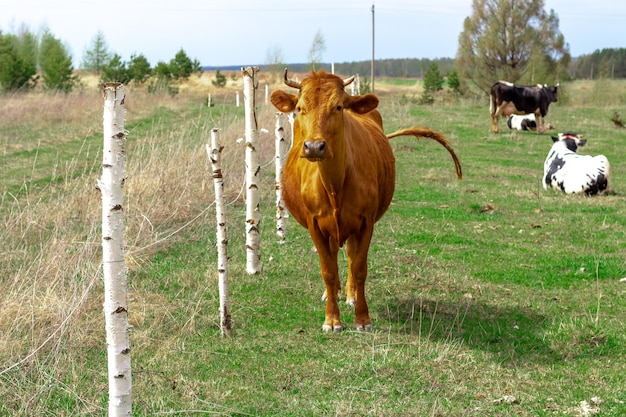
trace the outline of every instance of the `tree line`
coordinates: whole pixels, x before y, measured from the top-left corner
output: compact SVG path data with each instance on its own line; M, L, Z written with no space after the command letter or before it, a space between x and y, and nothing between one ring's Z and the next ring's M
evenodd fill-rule
M0 30L0 91L14 91L32 89L41 81L45 89L64 91L69 91L77 85L78 79L73 73L72 58L63 43L51 33L45 29L40 37L25 29L21 29L17 34L5 34Z
M626 48L605 48L572 59L566 69L565 80L586 79L600 79L604 78L621 79L626 79ZM456 71L455 58L437 58L433 59L423 58L397 58L395 59L376 59L375 64L375 77L412 78L422 79L430 66L434 63L444 75ZM362 61L334 63L335 71L342 74L356 74L367 75L371 73L371 60ZM289 64L289 70L296 72L308 72L311 64L305 63ZM331 67L331 63L322 63L322 67L328 71Z
M74 72L71 54L62 42L46 29L39 37L27 29L21 28L17 34L5 34L0 30L0 91L9 92L30 90L41 84L44 89L68 92L81 84L79 78ZM133 54L127 62L118 54L110 51L103 33L98 31L83 55L80 68L99 75L101 82L115 81L126 84L131 83L142 84L148 81L148 91L165 90L171 94L177 93L176 81L189 78L193 73L201 73L202 69L198 60L189 58L182 47L169 62L159 62L152 68L147 58L142 54Z
M602 78L621 79L626 78L626 48L605 48L600 50L597 50L590 54L583 55L573 60L570 70L573 79L597 79Z
M559 29L558 15L553 10L545 11L545 0L472 0L472 13L466 17L454 58L425 59L411 58L376 60L374 77L400 77L426 79L429 71L455 83L454 91L462 94L471 92L481 94L487 93L494 81L505 80L520 84L549 84L573 79L626 78L626 48L597 50L591 54L572 59L568 45ZM16 34L5 34L0 31L0 89L4 91L28 90L40 83L46 89L69 91L80 82L73 72L71 56L61 41L45 30L40 37L23 28ZM158 62L153 68L143 54L134 54L126 61L119 55L110 51L103 34L98 32L82 56L81 68L99 74L101 82L112 81L141 84L148 82L149 91L165 90L175 94L177 80L188 78L191 74L203 71L200 62L189 58L182 48L169 62ZM322 55L326 48L323 36L319 30L315 35L309 53L310 63L289 65L291 71L302 72L322 68L329 70L329 64L323 64ZM371 61L335 63L335 71L344 74L359 74L365 83L371 71ZM268 51L267 62L263 69L269 72L280 72L285 66L280 47L274 47ZM225 78L218 69L214 85L225 86ZM428 87L431 92L439 91Z
M421 58L402 58L400 59L378 59L375 61L374 72L374 77L415 78L422 78L432 63L436 63L440 70L445 74L449 73L455 69L454 58L439 58L435 59ZM359 74L362 76L367 76L371 74L371 61L359 61L335 63L320 63L317 65L328 72L333 64L336 73L345 74ZM290 71L301 73L311 71L311 63L292 63L288 65ZM272 71L282 71L285 64L272 64L265 67Z

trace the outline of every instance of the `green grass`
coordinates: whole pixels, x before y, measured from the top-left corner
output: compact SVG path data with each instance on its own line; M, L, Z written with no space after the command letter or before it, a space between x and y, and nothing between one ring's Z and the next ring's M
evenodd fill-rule
M598 197L567 196L543 190L540 183L544 160L552 142L548 135L509 132L501 121L502 134L492 135L487 107L460 102L458 107L399 105L400 97L384 97L381 108L388 132L407 125L425 125L447 134L463 165L464 180L457 181L449 154L435 141L393 138L398 170L395 198L386 216L378 223L370 251L367 291L374 332L325 334L320 331L324 316L319 261L306 230L288 218L288 242L280 245L274 233L273 165L263 167L262 242L262 273L250 276L245 272L244 209L241 199L229 205L229 280L234 328L231 338L220 338L213 208L200 215L213 200L205 149L208 129L218 124L229 147L243 131L240 109L198 107L196 102L170 108L157 108L130 122L127 227L134 415L414 416L583 416L582 400L605 416L626 416L626 335L626 284L618 281L626 275L625 169L621 161L626 133L613 127L609 117L619 108L552 106L547 120L559 130L576 130L590 139L583 153L604 153L612 163L611 193ZM102 284L95 273L99 259L97 226L93 226L99 215L98 196L82 197L82 181L92 185L98 169L77 169L55 182L32 192L2 197L2 214L11 248L2 245L0 324L11 331L0 337L0 363L8 366L22 359L58 327L72 305L79 309L59 334L26 362L0 375L0 415L106 415L107 393L106 351L102 313ZM3 156L3 164L23 159L40 174L9 179L15 188L25 178L46 182L55 165L54 158L33 162L33 153ZM240 189L241 150L234 150L228 163L234 175L226 178L229 202L234 200ZM45 214L64 212L55 205L81 211L70 224ZM272 131L273 109L262 109L262 125ZM263 162L271 161L272 137L266 137ZM340 305L348 330L354 317L348 306ZM340 253L340 271L345 278L347 259ZM68 141L68 149L80 150L79 142ZM78 302L81 291L88 291L85 303ZM227 124L242 124L228 131ZM81 231L81 219L89 220Z

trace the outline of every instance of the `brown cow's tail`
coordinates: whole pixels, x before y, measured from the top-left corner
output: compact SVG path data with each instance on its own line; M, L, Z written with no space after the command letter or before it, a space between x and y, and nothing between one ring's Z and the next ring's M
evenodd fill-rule
M438 142L447 149L455 163L455 167L458 179L462 179L462 170L460 162L455 152L445 137L441 134L427 128L417 127L412 127L410 128L402 129L387 135L388 140L399 136L414 136L418 138L423 137L432 139Z

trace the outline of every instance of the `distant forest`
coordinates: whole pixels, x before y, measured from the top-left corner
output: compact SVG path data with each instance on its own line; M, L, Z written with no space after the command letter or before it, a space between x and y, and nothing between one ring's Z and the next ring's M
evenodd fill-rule
M570 66L570 74L573 79L589 79L608 78L621 79L626 78L626 48L620 48L616 49L610 48L606 48L601 50L597 50L591 54L581 56L573 60Z
M573 58L568 71L571 79L588 79L609 78L622 79L626 78L626 48L606 48L592 53ZM447 76L454 68L454 58L440 58L432 60L424 58L402 58L400 59L380 59L375 62L375 77L416 78L421 78L432 61L437 64L442 75ZM369 78L371 72L370 61L334 63L335 72L339 74L358 74L364 77ZM291 72L309 72L310 64L304 63L282 65L288 67ZM219 67L223 70L239 70L242 66ZM323 70L330 71L331 63L322 64ZM208 70L213 70L217 67L204 67ZM279 69L261 68L268 70L277 70Z

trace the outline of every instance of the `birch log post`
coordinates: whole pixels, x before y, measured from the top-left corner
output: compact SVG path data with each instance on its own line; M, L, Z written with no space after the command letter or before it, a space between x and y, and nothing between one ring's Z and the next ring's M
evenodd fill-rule
M258 181L261 167L260 166L258 151L259 136L256 112L256 93L258 86L258 67L242 67L244 88L245 122L245 139L246 143L245 156L246 178L246 252L247 256L246 269L248 274L255 274L261 272L260 241L260 231L259 227L260 219L259 194Z
M288 121L290 125L290 135L288 143L287 150L290 150L293 144L294 135L294 131L295 113L293 112L289 112L287 118L288 116Z
M106 83L101 85L104 98L103 134L104 138L102 178L96 184L102 195L102 234L104 293L104 308L107 344L109 398L108 417L130 416L132 412L132 386L128 319L127 278L124 254L124 233L123 189L126 173L126 165L125 147L126 137L124 125L126 111L124 104L125 94L123 85L119 83Z
M229 302L228 279L228 243L226 219L226 207L224 199L224 192L223 177L221 163L221 153L223 148L220 143L219 133L218 129L211 129L211 145L207 144L206 147L207 153L212 165L212 174L215 192L216 212L216 219L217 225L216 236L218 256L218 282L220 306L220 326L222 336L229 336L231 328L231 318Z
M287 143L285 137L285 130L283 125L284 117L284 113L280 112L276 112L275 137L275 180L276 202L276 231L281 243L284 243L286 232L285 209L282 197L282 178L283 168L285 161L285 156L287 152Z

